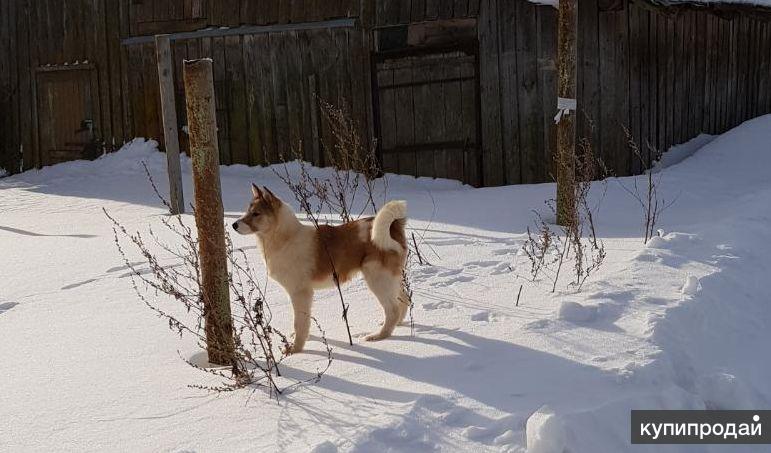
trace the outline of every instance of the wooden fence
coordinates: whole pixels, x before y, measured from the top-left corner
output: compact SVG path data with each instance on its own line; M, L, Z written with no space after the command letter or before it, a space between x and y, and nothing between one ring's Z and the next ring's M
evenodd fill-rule
M771 112L771 23L766 16L757 16L724 9L722 17L705 8L653 8L646 1L622 2L582 1L579 10L578 103L582 120L578 132L579 137L589 137L596 152L618 176L639 173L642 163L630 152L624 128L628 128L631 137L640 146L646 157L688 140L702 132L716 134L723 132L752 117Z
M377 138L384 170L423 176L456 178L478 186L550 181L553 173L555 98L556 9L519 0L153 0L0 0L0 129L0 167L13 171L79 158L92 157L135 136L145 136L163 143L153 33L176 32L172 44L180 127L185 124L180 66L183 59L214 58L221 162L255 165L275 162L296 152L306 159L321 165L332 134L320 119L316 98L344 107L356 122L363 141ZM630 153L624 127L647 155L649 149L663 150L703 132L720 133L747 119L771 111L771 21L752 7L657 7L646 0L584 0L579 7L578 138L586 137L608 166L619 176L639 172L644 165ZM386 47L401 39L411 44L421 32L430 37L438 30L461 36L458 45L396 50ZM205 34L183 34L209 27ZM181 133L182 150L186 150L186 135Z

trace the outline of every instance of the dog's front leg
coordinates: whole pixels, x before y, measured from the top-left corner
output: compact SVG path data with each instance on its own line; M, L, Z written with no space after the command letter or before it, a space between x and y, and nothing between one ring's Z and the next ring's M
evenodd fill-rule
M294 341L287 351L287 354L302 352L306 341L309 335L309 331L311 318L311 309L313 294L313 290L301 290L290 294L294 315Z

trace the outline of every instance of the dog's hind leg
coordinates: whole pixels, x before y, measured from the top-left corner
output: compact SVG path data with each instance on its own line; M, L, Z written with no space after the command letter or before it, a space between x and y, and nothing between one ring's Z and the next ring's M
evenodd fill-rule
M311 309L313 294L313 290L303 290L294 292L290 296L294 314L294 341L290 348L285 353L298 353L302 351L309 335L311 316Z
M362 268L362 272L367 285L378 300L382 307L385 315L385 320L379 332L368 335L364 338L367 341L376 341L389 337L404 314L400 306L401 302L397 299L401 288L401 282L399 277L392 274L378 263L367 263Z

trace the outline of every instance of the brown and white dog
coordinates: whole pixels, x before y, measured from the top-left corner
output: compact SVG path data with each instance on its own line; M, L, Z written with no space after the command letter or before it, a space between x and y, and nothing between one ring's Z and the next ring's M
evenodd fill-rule
M385 320L380 331L364 337L368 342L390 337L396 325L402 321L408 309L409 303L402 286L402 271L406 262L407 246L405 233L406 201L391 201L384 205L373 218L365 218L337 226L323 225L316 226L302 224L291 209L267 188L260 188L252 184L253 198L245 214L231 226L242 235L255 234L261 246L269 276L280 284L290 297L294 313L294 342L288 353L297 353L302 351L309 334L313 294L316 289L334 287L333 268L342 284L361 272L369 288L379 301L385 313Z

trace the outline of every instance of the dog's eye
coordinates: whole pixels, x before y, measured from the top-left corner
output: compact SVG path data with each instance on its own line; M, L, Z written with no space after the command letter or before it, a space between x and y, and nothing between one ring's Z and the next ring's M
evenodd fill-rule
M261 214L258 212L256 212L252 214L254 217L257 217Z

